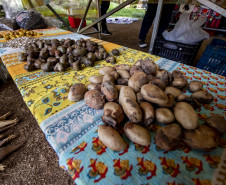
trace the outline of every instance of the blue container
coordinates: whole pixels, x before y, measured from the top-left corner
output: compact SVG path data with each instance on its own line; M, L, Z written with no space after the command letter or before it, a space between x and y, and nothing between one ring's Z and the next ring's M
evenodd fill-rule
M219 43L219 41L216 46L216 41L214 41L213 44L207 46L201 58L196 67L208 71L215 73L222 76L226 76L226 49L223 49L222 50L223 44L221 46ZM220 40L218 39L213 39L216 40Z
M211 45L215 46L222 49L226 49L226 41L219 39L213 39L210 44Z

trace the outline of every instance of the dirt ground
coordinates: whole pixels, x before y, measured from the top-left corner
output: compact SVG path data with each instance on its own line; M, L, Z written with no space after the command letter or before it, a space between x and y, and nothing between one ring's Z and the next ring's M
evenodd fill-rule
M13 144L19 142L26 141L24 146L13 153L0 163L6 165L6 171L0 171L0 184L52 184L56 185L61 184L74 184L69 174L60 168L58 164L58 157L54 151L47 142L43 133L39 127L35 119L32 115L24 102L20 93L12 79L8 79L9 83L2 86L0 86L0 115L4 114L5 112L10 111L14 113L10 118L18 117L20 121L18 125L8 131L8 134L15 134L19 137L9 144ZM141 24L141 20L128 25L122 25L110 24L109 29L113 34L110 36L102 36L102 40L104 40L125 46L147 52L149 48L140 49L138 45L138 36ZM150 42L151 30L146 40ZM92 35L97 38L98 38L98 35ZM202 51L205 49L203 46Z

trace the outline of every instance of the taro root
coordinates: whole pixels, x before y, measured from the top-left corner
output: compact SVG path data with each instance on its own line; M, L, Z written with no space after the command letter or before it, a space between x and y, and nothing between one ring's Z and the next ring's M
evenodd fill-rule
M61 63L57 63L54 67L54 71L57 72L62 72L66 70L65 66Z
M66 54L67 50L67 48L63 46L59 46L58 45L57 50L61 51L61 53ZM72 47L71 49L73 50ZM71 52L72 52L72 51L71 50Z
M68 58L66 54L64 54L59 58L59 62L65 64L67 61L68 63Z
M173 87L181 89L187 86L188 83L186 79L184 78L174 78L173 83L172 81L172 85Z
M131 76L138 72L144 72L142 68L138 66L133 65L131 69L130 70L130 74Z
M30 56L27 56L27 61L31 62L29 63L34 63L35 62L35 58L31 58Z
M64 46L68 46L68 47L72 45L74 42L74 41L68 38L68 39L65 40L64 45Z
M77 83L77 84L71 86L70 91L69 89L68 100L73 101L79 101L83 99L85 94L87 91L87 90L85 85L81 83Z
M120 105L114 102L109 102L104 105L104 112L102 118L103 123L104 123L111 126L115 127L116 125L121 123L123 121L124 117L124 113Z
M72 64L72 68L76 71L77 71L81 70L81 66L78 61L73 63Z
M191 101L191 100L190 96L184 94L180 94L182 95L178 96L177 101L180 102L186 102L190 103Z
M60 58L62 54L62 52L58 50L55 50L55 56L56 58Z
M49 55L48 50L47 48L42 48L39 54L39 56L40 58L45 60L46 59L47 59Z
M177 70L174 70L172 73L172 77L175 78L184 78L184 76L182 72Z
M157 71L156 77L163 81L163 83L164 81L166 86L170 84L171 84L172 78L172 77L171 73L165 70L161 70Z
M102 82L108 81L112 81L110 82L114 83L114 77L112 75L108 74L104 75Z
M101 142L110 149L114 151L124 151L127 147L127 145L117 131L113 128L109 126L105 125L101 125L99 126L98 127L98 135Z
M226 121L222 115L217 114L212 116L211 116L205 120L205 123L209 126L213 128L220 133L223 134L226 132Z
M110 81L104 81L101 85L101 91L105 96L108 101L116 101L118 98L118 91L114 84L115 83L113 83Z
M84 58L83 60L83 64L87 67L93 67L94 66L94 62L91 60L87 58Z
M143 60L141 59L138 60L132 65L135 66L142 68L142 66Z
M68 62L72 68L72 64L76 61L74 61L74 57L72 56L68 56Z
M94 84L101 84L103 79L103 76L98 75L100 76L95 75L94 76L90 76L89 79L90 82Z
M170 108L174 106L175 105L175 101L174 97L170 94L168 94L167 97L168 99L166 103L161 103L163 104L159 103L158 105L161 107Z
M121 78L125 79L129 79L130 77L130 75L128 71L124 70L117 70L117 72Z
M51 56L55 56L55 52L56 50L54 47L53 49L49 50L49 55Z
M202 91L198 91L196 92L192 94L191 93L191 98L194 100L198 101L200 103L204 104L208 104L212 102L214 98L212 94L208 92Z
M55 65L60 61L56 58L54 57L50 57L47 59L47 63L50 63L53 67Z
M37 44L38 48L41 49L45 46L44 45L43 41L39 40L38 39Z
M158 86L160 89L165 90L165 82L160 79L155 78L155 79L149 81L149 84L152 84ZM147 79L147 81L148 81L148 80Z
M181 127L177 124L174 123L174 124L167 125L163 127L158 128L156 133L154 137L155 142L158 147L166 151L169 151L175 149L180 142L182 137L182 131Z
M110 73L116 70L114 68L109 66L106 66L104 67L99 70L99 74L104 76L105 75Z
M94 53L98 61L102 60L103 58L103 54L99 52L96 52Z
M117 87L118 92L120 92L121 88L125 85L115 85L116 89Z
M99 50L100 53L105 53L106 51L107 50L103 47L99 48Z
M114 49L113 48L112 53L114 56L118 56L120 53L118 49Z
M50 63L46 63L41 65L41 69L45 72L51 72L53 68L52 64Z
M133 89L131 87L127 86L122 86L120 90L119 99L119 103L121 104L123 103L121 103L123 98L127 97L134 100L135 102L136 100L136 94L135 94Z
M140 104L140 103L144 101L144 99L140 92L139 91L136 95L137 102Z
M117 80L119 78L119 74L115 71L111 71L113 72L109 73L114 79L115 80Z
M90 61L95 62L96 58L95 54L94 54L90 52L87 54L87 59L92 60Z
M38 58L40 59L36 59L34 65L34 66L36 69L40 69L42 64L46 63L45 62L45 60Z
M18 61L21 62L25 62L27 58L27 54L25 53L19 53L18 56Z
M33 51L28 52L28 56L32 58L38 58L39 55L39 51L37 51L33 50Z
M147 127L152 123L153 123L154 117L155 117L154 110L153 106L149 103L145 102L141 102L140 104L141 112L142 110L142 115L143 125Z
M87 86L87 87L89 91L92 90L97 90L101 91L101 85L99 84L90 84L88 85Z
M149 59L145 59L142 63L142 68L145 73L149 75L155 75L157 72L159 67L158 66L153 60Z
M67 54L72 53L73 49L71 46L67 48L66 52ZM65 54L65 52L62 52L61 50L61 52Z
M178 89L174 87L166 87L165 91L163 91L167 94L171 94L176 100L182 93L181 90Z
M195 81L191 81L188 85L189 90L192 92L196 92L202 90L203 86L202 82L194 80Z
M215 130L205 125L199 125L196 129L192 130L184 130L184 136L183 141L188 145L193 148L201 150L206 150L208 151L213 149L217 147L218 146L219 136Z
M136 101L136 98L135 100L129 97L125 96L124 96L120 98L120 103L122 107L124 112L131 122L136 123L138 123L142 121L142 113L140 108ZM120 95L121 97L121 93L120 91ZM122 92L122 89L121 90Z
M136 73L132 76L131 77L128 82L128 86L134 89L135 92L140 92L141 87L147 83L147 75L143 72L138 72Z
M24 67L24 69L28 71L29 72L33 71L35 68L33 64L27 65L29 64L25 64Z
M159 108L155 110L155 115L157 122L164 124L168 124L173 122L175 119L174 115L171 110L170 110L167 108Z
M105 61L109 56L110 55L106 52L102 53L102 56ZM109 62L113 64L111 61ZM114 61L114 60L113 59L113 61ZM115 62L116 62L116 61L115 60Z
M151 137L149 131L143 127L139 125L137 125L131 122L129 122L124 125L124 130L126 135L129 139L135 143L140 144L138 145L146 146L150 145L151 141Z
M117 85L126 85L127 87L128 83L128 79L118 78L117 81Z
M78 47L74 49L72 53L75 57L78 56L85 56L87 54L87 50L86 49L81 47Z
M91 46L87 46L87 50L90 52L94 52L96 48L95 46L89 45Z
M86 105L94 109L102 109L104 107L105 101L105 97L100 91L96 90L92 90L87 92L86 91L84 98L84 102L85 100Z
M108 63L115 64L116 62L116 58L113 56L108 56L106 59L107 64Z
M158 87L154 85L150 84L146 84L141 87L141 93L145 100L151 102L151 103L160 104L166 104L168 100L168 98L166 94Z
M113 67L117 70L123 70L130 71L130 66L127 64L118 64L120 65L116 65Z
M174 108L174 113L176 120L180 123L183 128L188 129L195 129L198 125L198 121L199 121L197 113L195 111L191 105L187 103L183 102L180 102L176 104Z

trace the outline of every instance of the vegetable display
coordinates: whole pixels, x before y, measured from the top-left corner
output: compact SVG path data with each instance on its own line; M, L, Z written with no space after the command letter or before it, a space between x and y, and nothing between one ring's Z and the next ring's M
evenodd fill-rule
M133 66L125 64L116 65L112 67L106 66L99 70L99 75L91 76L89 79L88 90L85 94L85 103L90 107L96 109L104 109L102 120L104 124L99 126L98 133L100 139L104 145L115 151L119 151L125 149L126 145L121 134L124 133L128 139L143 146L148 146L151 142L151 136L149 130L153 129L156 122L163 125L157 128L154 138L156 145L161 149L166 151L173 150L182 145L187 145L196 149L205 150L210 150L218 146L220 139L220 135L226 132L226 126L225 119L218 115L212 116L206 120L206 124L199 124L198 113L194 110L203 104L207 104L212 102L215 97L204 89L202 83L198 81L188 81L180 71L175 70L171 73L159 67L155 62L148 58L144 60L141 59L135 62ZM185 87L192 93L190 96L183 94ZM111 51L116 55L121 53Z
M33 71L37 69L41 69L45 72L49 72L53 71L57 72L61 72L65 71L68 67L72 67L76 71L78 71L85 67L90 67L94 66L95 62L103 59L112 64L116 63L116 59L113 55L111 56L106 52L105 48L101 45L99 45L95 42L88 40L81 39L76 41L75 40L67 39L58 40L58 39L45 40L37 39L36 42L28 42L24 48L24 52L18 54L18 60L21 62L28 62L24 65L24 69L28 71L28 72Z

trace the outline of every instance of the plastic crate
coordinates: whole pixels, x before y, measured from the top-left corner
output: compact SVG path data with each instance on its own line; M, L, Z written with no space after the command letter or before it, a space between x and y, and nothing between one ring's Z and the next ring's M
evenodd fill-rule
M226 49L226 41L219 39L213 39L210 44L211 45L215 46L222 49Z
M208 71L218 74L222 76L226 76L226 50L224 49L222 49L217 46L212 45L208 45L205 50L201 58L196 67Z
M193 62L199 49L202 42L200 42L196 44L193 45L181 43L170 41L165 40L163 37L159 37L161 38L156 38L153 50L153 54L159 56L175 61L186 64L191 65L192 65Z

